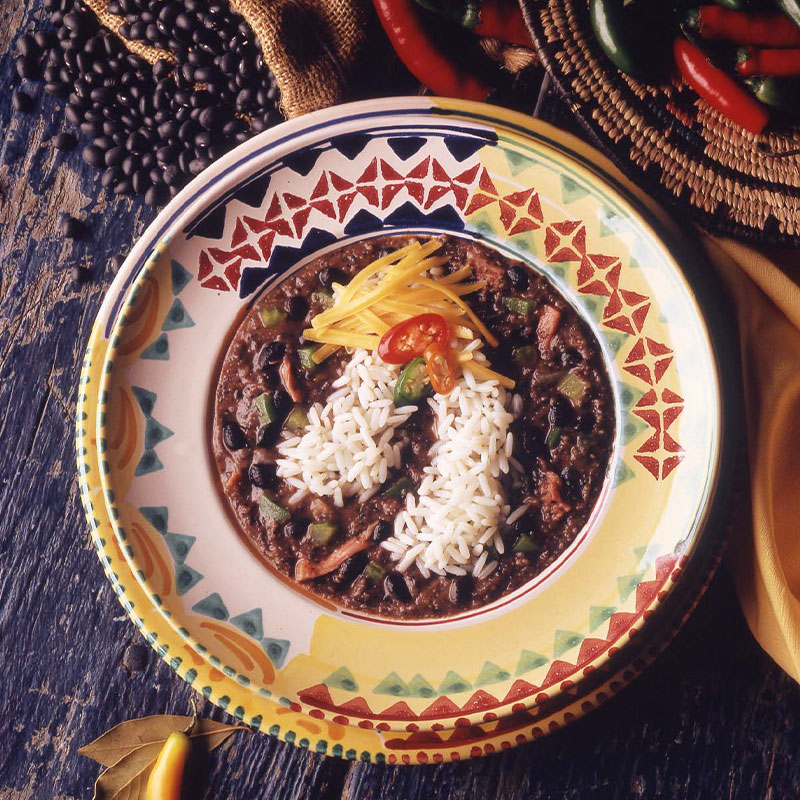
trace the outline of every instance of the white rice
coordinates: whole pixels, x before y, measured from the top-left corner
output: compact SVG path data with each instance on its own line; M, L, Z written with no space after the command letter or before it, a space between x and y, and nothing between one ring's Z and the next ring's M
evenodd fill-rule
M509 513L504 484L510 481L508 473L519 465L512 456L514 438L508 427L523 406L519 396L508 397L497 381L485 381L473 374L467 361L453 391L445 396L437 394L428 399L434 418L436 441L430 451L430 464L423 471L425 477L416 491L405 496L405 505L394 520L393 535L381 543L402 572L415 564L423 576L472 574L482 578L494 571L498 562L489 559L489 545L503 553L500 529L504 521L514 521L525 509ZM376 354L357 349L340 377L332 383L333 391L324 405L316 404L309 412L309 424L302 436L287 438L278 444L277 474L298 490L291 499L304 497L306 492L330 498L341 508L346 498L357 495L362 503L375 495L387 478L389 470L402 466L401 446L392 442L396 430L416 410L416 406L393 407L393 392L400 367L385 364ZM486 363L477 339L465 346L478 363Z
M324 405L316 404L308 411L309 424L302 436L294 436L278 443L277 475L299 489L304 489L318 496L331 497L337 506L343 506L345 498L358 494L369 496L385 481L389 469L400 466L400 450L390 444L396 427L405 422L417 407L411 406L395 408L393 404L394 385L400 368L385 363L374 353L357 349L341 375L333 384L334 391Z

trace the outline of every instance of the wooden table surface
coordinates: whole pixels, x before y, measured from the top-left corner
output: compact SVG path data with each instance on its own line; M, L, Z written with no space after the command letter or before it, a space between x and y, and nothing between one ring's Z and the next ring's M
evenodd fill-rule
M112 254L127 249L155 214L135 200L117 198L100 186L99 174L81 161L79 148L63 155L46 144L63 126L63 102L46 96L40 83L27 87L36 99L36 111L28 116L11 111L11 90L18 85L11 54L18 31L42 14L33 0L0 5L0 397L0 798L89 798L98 767L75 751L119 721L150 714L190 712L191 689L171 672L133 628L106 581L92 547L77 492L73 436L77 377L92 321L112 277L107 265ZM800 796L800 688L760 650L745 626L729 577L723 567L683 631L649 671L607 705L559 733L513 751L460 765L389 768L322 758L259 734L235 737L213 755L197 781L196 798L255 797L366 800L370 798L606 798L649 797L710 798L787 798ZM87 219L89 230L84 238L67 242L57 232L60 211ZM70 273L76 264L92 268L92 282L74 285ZM201 714L224 720L226 715L200 698Z

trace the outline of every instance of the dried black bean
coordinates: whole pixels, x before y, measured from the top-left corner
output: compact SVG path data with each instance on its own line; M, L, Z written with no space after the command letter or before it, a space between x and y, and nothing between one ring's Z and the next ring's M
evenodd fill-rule
M266 448L273 447L278 441L280 434L280 425L276 422L273 423L262 425L258 428L256 436L257 445Z
M448 595L451 603L457 606L463 606L467 604L471 598L474 587L474 581L471 575L467 574L453 579L450 584Z
M246 438L240 426L235 422L230 421L223 424L222 433L223 444L230 450L235 451L247 447Z
M88 268L81 266L73 266L71 272L72 280L76 283L81 284L91 280L91 273Z
M62 132L53 138L53 146L60 150L70 150L76 146L77 140L73 134L65 132Z
M18 56L15 60L16 71L20 78L28 80L37 78L40 74L40 66L37 60L29 56Z
M31 96L21 91L15 91L12 96L12 105L14 109L22 113L29 113L33 111L34 107L34 102Z
M412 597L406 578L403 574L395 571L391 571L386 576L384 580L384 593L387 598L391 598L403 603L407 603L411 601Z
M257 358L260 370L264 370L270 365L276 365L282 360L285 353L285 343L278 340L274 340L264 345L259 352Z
M109 260L109 265L112 273L117 274L122 266L126 257L120 254L116 254Z
M61 234L66 238L76 238L81 236L85 231L85 224L80 220L68 215L64 215L61 220L60 226Z

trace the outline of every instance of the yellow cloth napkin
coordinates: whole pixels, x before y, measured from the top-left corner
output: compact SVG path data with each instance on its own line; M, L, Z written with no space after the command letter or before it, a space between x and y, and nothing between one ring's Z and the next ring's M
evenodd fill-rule
M704 235L701 242L732 295L738 320L748 434L752 513L752 536L737 536L730 543L728 560L747 621L758 642L788 674L800 682L800 284L800 252L762 252L733 241Z

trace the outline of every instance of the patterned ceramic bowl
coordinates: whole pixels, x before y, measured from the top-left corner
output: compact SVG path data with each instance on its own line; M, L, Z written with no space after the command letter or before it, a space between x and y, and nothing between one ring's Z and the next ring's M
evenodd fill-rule
M624 644L679 583L680 570L693 558L720 478L724 418L718 359L693 289L651 217L569 139L524 117L486 106L414 98L345 106L288 123L243 145L209 169L163 211L129 259L104 306L88 353L84 384L97 383L98 406L79 421L79 466L90 519L98 521L97 500L112 523L114 542L103 539L101 558L126 560L121 572L136 579L137 616L175 670L192 681L208 676L200 690L244 719L263 718L266 697L272 733L282 732L281 712L335 727L302 740L318 750L336 726L355 726L377 737L364 752L381 753L389 736L462 728L570 702L565 693ZM485 608L443 620L386 621L324 605L280 582L255 558L233 527L217 492L208 452L208 404L219 350L238 314L270 283L320 253L361 238L403 231L452 234L482 240L548 277L589 324L601 345L613 388L618 420L610 473L591 521L561 557L530 583Z

